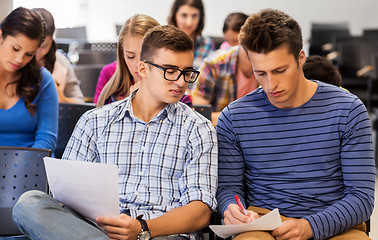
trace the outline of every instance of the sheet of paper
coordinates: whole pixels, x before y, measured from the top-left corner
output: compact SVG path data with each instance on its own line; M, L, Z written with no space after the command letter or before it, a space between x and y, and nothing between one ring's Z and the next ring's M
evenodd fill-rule
M95 221L97 216L115 217L119 217L119 205L118 182L118 169L116 165L97 163L56 159L55 158L45 157L44 162L49 185L54 197L55 198L83 216Z
M238 225L212 225L208 226L214 231L214 233L223 238L227 238L233 235L244 232L256 230L269 231L273 230L281 225L282 223L279 213L279 210L276 208L267 214L249 223L242 224Z

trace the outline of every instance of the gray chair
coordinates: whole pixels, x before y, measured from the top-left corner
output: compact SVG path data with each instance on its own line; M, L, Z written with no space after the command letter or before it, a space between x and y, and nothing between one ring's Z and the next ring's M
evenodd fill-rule
M44 166L43 157L50 156L52 151L49 149L30 148L18 147L8 147L0 146L0 225L0 236L4 237L7 236L23 235L14 224L12 218L12 211L13 207L23 193L30 190L39 190L44 192L48 192L47 180Z
M211 117L212 109L210 104L194 104L193 107L195 110L211 121Z
M98 78L101 71L104 65L92 64L86 64L84 65L76 65L74 69L74 71L77 77L80 82L80 86L83 94L84 96L84 101L87 102L92 103L95 94Z
M365 104L368 110L371 111L373 107L375 107L377 103L373 99L378 97L373 88L374 77L370 75L372 71L367 71L364 73L363 69L368 68L372 65L372 54L378 52L378 41L375 39L365 39L346 41L339 43L337 47L339 55L338 58L338 68L343 78L341 86L358 96Z
M57 146L55 150L54 154L56 158L61 158L65 148L72 133L75 127L77 122L82 115L82 114L91 109L95 108L95 105L90 103L79 104L71 103L59 103L59 118L58 131Z
M78 53L78 60L75 65L90 64L105 65L110 63L116 60L117 59L117 55L116 51L95 51L87 49L83 49L85 50L79 50Z
M78 26L80 27L64 28L57 28L56 31L56 38L59 42L59 40L76 41L82 43L83 43L87 42L87 38L86 27L84 26Z
M349 22L336 22L334 23L331 22L327 23L311 23L311 36L309 50L309 55L317 55L326 56L329 52L323 49L326 44L332 43L333 38L336 36L350 36L349 26Z

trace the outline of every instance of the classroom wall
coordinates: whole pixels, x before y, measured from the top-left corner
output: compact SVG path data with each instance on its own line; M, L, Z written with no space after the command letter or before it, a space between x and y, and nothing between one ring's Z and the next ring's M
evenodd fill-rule
M1 21L5 16L7 16L9 12L13 9L13 0L0 0L0 17Z
M262 0L258 1L248 0L233 0L229 1L221 0L203 0L206 11L206 25L203 33L207 35L216 36L222 36L222 31L223 21L230 12L241 11L248 14L258 11L264 8L275 8L283 11L294 17L301 25L305 42L305 46L310 37L310 27L312 22L349 22L350 28L352 34L361 34L364 28L378 28L378 0L372 0L355 1L345 0ZM87 33L89 41L95 42L102 41L116 41L116 35L115 24L123 24L127 18L137 13L141 13L149 15L153 17L162 24L166 24L171 5L174 0L66 0L62 1L58 0L14 0L13 8L21 5L28 7L44 7L52 12L56 20L56 27L62 27L83 25L87 25Z

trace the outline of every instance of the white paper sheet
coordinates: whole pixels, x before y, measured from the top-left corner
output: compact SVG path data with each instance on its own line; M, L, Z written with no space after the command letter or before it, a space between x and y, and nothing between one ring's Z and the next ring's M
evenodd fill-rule
M54 197L55 198L83 216L95 221L97 216L115 217L119 217L118 173L118 169L116 165L97 163L56 159L55 158L45 157L44 162L49 185Z
M233 235L244 232L256 230L269 231L273 230L278 227L281 226L282 222L279 214L279 210L276 208L267 214L252 221L253 222L237 225L212 225L208 226L214 231L214 233L223 238L227 238Z

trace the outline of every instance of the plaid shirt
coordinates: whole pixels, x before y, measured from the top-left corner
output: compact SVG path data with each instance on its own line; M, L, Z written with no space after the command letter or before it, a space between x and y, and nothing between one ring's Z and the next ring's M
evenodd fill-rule
M194 39L194 59L193 66L195 69L199 69L200 66L204 59L207 57L214 51L215 47L214 43L211 39L210 37L207 37L200 35Z
M200 200L214 210L216 206L215 196L217 185L217 140L215 130L210 122L183 103L169 104L157 115L150 122L146 123L135 116L132 109L131 102L137 91L134 91L131 97L86 112L79 120L64 152L63 159L106 163L118 165L119 173L119 185L120 207L121 211L128 210L133 218L143 213L145 219L156 218L177 207L185 205L194 200Z
M190 88L192 96L197 96L209 101L212 106L213 111L217 112L221 111L230 103L236 99L237 87L236 70L237 58L240 46L236 46L225 50L221 49L216 51L204 61L200 68L200 75L198 79Z

